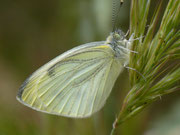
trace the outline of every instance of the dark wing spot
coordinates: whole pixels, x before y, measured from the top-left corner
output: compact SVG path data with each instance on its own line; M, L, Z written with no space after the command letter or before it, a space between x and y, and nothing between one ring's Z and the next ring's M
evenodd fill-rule
M55 74L55 67L58 65L56 64L52 66L47 70L47 72L49 77L53 77Z

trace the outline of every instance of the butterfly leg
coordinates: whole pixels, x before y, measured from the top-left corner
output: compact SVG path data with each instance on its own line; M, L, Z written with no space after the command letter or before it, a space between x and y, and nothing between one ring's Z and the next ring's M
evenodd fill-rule
M126 66L126 64L124 64L124 67L131 70L135 71L140 75L142 76L145 81L146 81L146 79L140 72L133 68Z

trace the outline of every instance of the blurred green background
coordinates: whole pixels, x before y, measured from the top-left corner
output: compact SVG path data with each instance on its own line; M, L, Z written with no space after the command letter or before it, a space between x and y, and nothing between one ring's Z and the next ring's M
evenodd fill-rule
M124 71L120 76L105 106L102 110L91 117L86 119L73 119L45 114L38 112L26 107L18 102L15 97L22 82L34 71L53 58L75 46L85 43L95 41L105 40L113 28L111 20L112 16L112 0L2 0L0 3L0 135L109 135L113 122L117 115L120 109L123 98L127 93L129 87L128 76L128 72ZM133 119L129 120L119 128L119 134L124 135L165 135L162 131L168 129L167 135L180 135L180 129L180 102L179 98L180 92L176 92L163 97L158 101L147 108ZM130 0L126 0L120 11L118 22L121 29L126 32L128 30L130 6Z

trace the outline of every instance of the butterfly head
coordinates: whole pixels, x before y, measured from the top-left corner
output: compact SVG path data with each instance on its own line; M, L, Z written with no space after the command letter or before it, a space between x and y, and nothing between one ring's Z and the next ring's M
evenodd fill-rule
M110 33L110 37L109 35L106 41L106 43L107 43L113 46L117 46L119 42L120 42L124 41L125 37L125 35L123 31L119 29L115 30L115 31Z
M121 41L125 39L125 35L123 31L119 29L118 29L114 32L112 32L112 34L113 40L117 41Z
M129 59L129 53L133 51L131 51L132 44L132 40L131 42L129 38L128 40L124 37L126 37L123 31L119 30L115 30L117 31L112 32L108 38L107 37L106 43L110 45L114 51L115 52L115 56L117 56L120 60L123 63L127 62Z

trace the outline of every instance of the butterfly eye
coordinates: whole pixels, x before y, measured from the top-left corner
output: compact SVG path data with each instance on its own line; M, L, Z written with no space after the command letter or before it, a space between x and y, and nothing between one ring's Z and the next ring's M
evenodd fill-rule
M113 36L114 40L119 41L121 41L125 38L124 34L125 35L123 31L119 30L116 30L113 34Z

